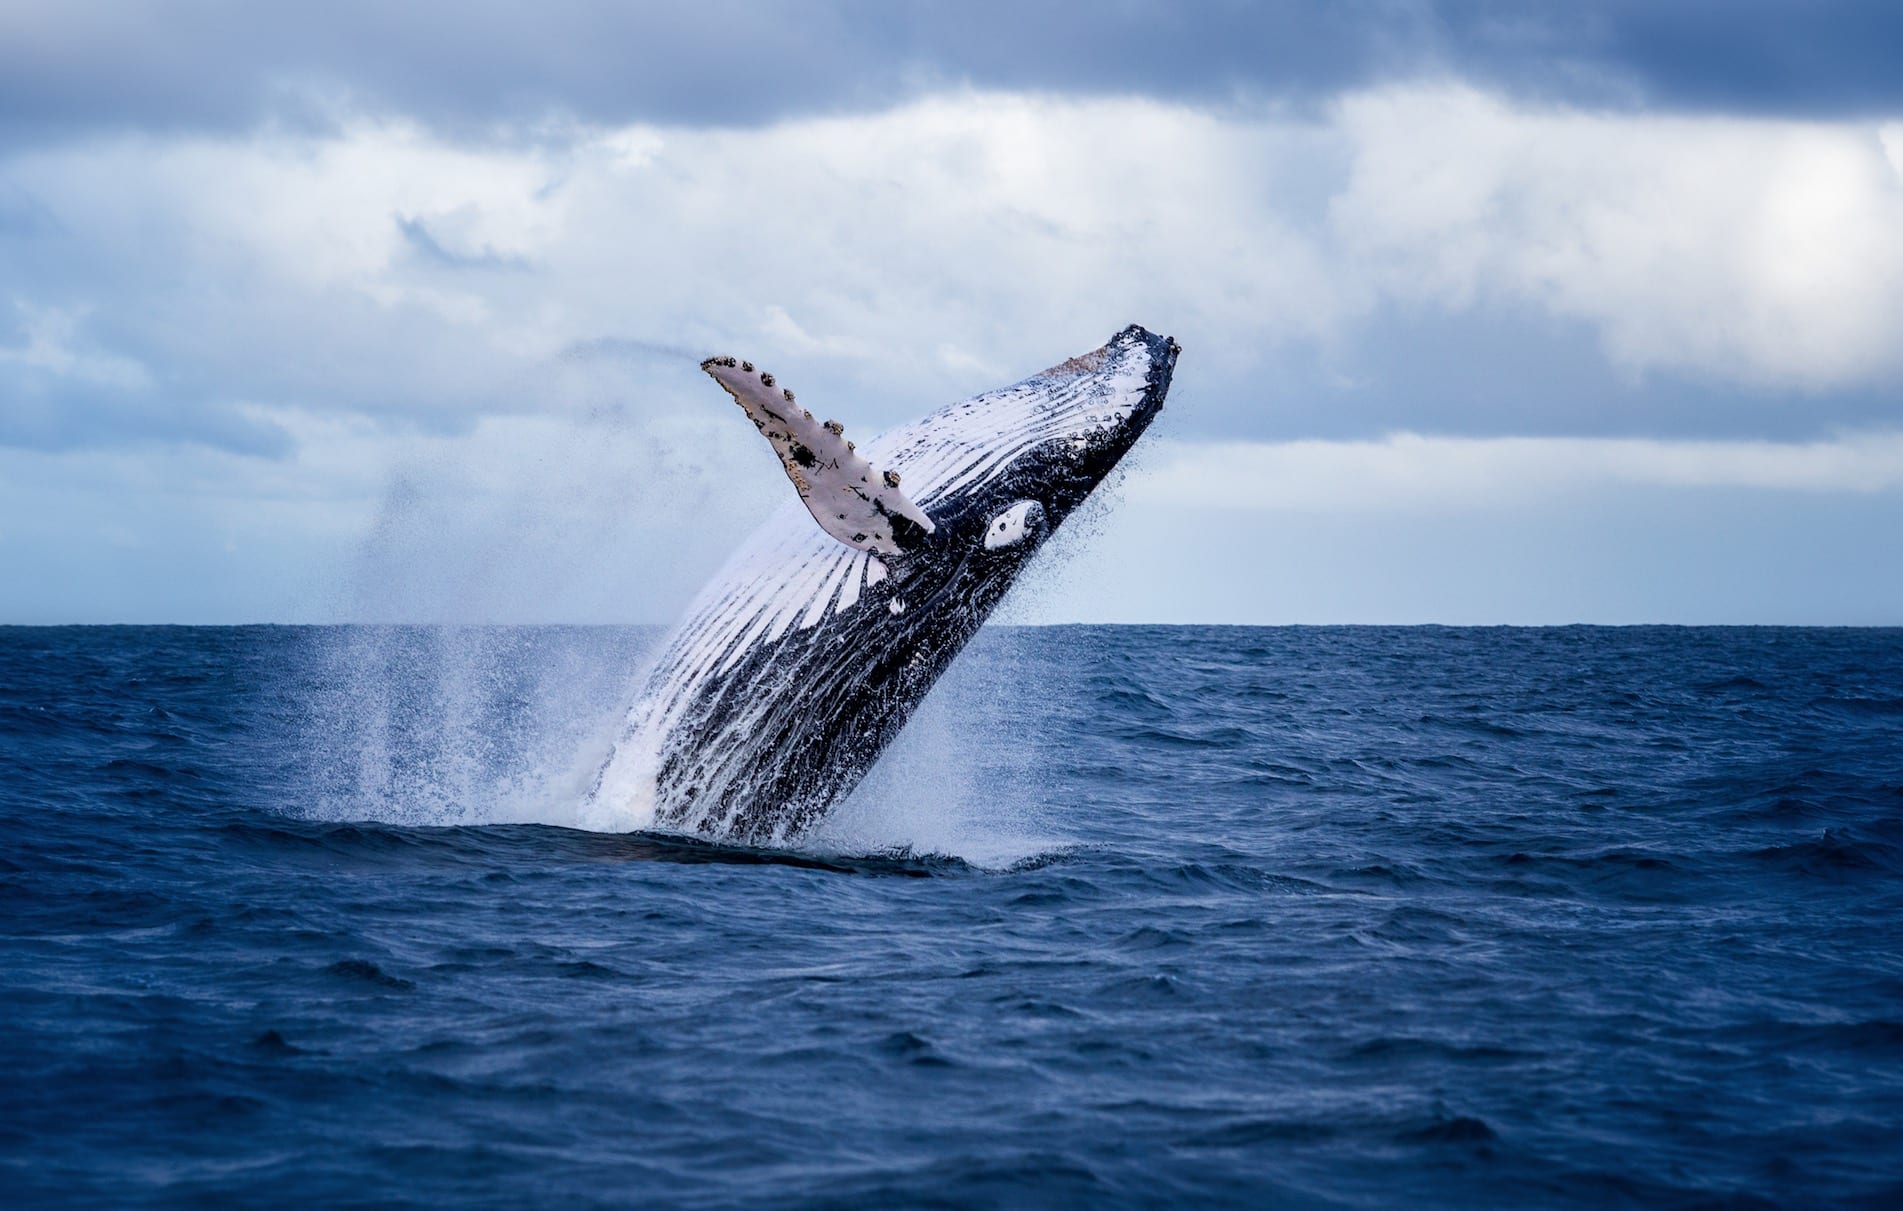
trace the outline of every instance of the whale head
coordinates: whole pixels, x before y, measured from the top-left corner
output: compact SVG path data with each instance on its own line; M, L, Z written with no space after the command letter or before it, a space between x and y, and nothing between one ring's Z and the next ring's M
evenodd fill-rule
M887 457L936 528L917 537L907 556L917 553L939 558L968 556L1000 570L1019 568L1117 465L1161 410L1180 348L1173 341L1132 325L1098 349L1070 359L1014 385L949 406L874 443L868 454Z

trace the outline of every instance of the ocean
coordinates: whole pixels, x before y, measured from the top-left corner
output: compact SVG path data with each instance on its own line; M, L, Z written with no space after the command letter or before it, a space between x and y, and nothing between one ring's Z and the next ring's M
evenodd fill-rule
M0 628L0 1184L6 1206L679 1207L1903 1207L1903 631L1760 628L987 628L864 786L794 852L578 829L580 801L660 633L640 628Z

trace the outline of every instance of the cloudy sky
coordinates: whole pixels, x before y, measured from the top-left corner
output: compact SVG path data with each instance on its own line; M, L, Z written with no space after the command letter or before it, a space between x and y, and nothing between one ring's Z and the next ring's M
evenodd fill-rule
M664 621L787 489L770 453L695 366L709 352L744 355L865 434L1095 346L1129 321L1175 335L1185 348L1168 406L1124 476L1007 608L1018 621L1903 623L1903 8L1887 3L1152 2L448 3L0 0L0 622L333 620Z

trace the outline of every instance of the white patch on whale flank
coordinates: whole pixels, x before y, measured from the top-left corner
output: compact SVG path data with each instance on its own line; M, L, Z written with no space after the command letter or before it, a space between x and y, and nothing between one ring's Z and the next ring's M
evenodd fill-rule
M1016 544L1028 534L1041 527L1044 521L1044 509L1039 501L1022 499L995 516L988 522L983 544L986 549L998 549Z

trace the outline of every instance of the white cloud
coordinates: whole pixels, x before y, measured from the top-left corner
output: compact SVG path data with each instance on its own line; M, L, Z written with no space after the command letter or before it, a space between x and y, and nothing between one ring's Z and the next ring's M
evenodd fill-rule
M132 359L85 347L80 331L83 315L71 311L16 302L16 310L20 319L21 337L17 345L0 347L0 362L100 386L138 390L150 385L151 377L147 369Z
M653 618L692 587L675 581L718 560L725 537L781 485L692 367L708 351L748 355L854 429L876 429L1085 348L1132 319L1177 335L1187 347L1170 413L1209 431L1253 432L1266 350L1316 351L1341 401L1408 374L1355 341L1390 308L1459 316L1482 304L1586 325L1621 368L1825 394L1890 388L1901 368L1893 318L1903 312L1903 126L1674 118L1525 108L1449 84L1362 93L1316 119L1209 111L1145 100L950 93L880 112L719 131L642 126L458 144L405 122L346 122L330 134L96 138L0 159L0 253L10 304L0 331L0 409L10 373L34 389L27 439L70 448L136 422L142 440L240 444L261 429L290 435L296 453L279 461L147 445L135 454L8 455L9 514L46 499L27 535L51 552L70 517L75 551L116 525L114 542L183 543L195 524L235 551L327 551L369 528L360 559L434 570L416 591L428 614ZM1159 445L1129 483L1131 508L1319 510L1490 506L1639 484L1837 493L1894 492L1903 458L1892 435L1798 444L1402 436L1376 442ZM603 549L620 561L689 569L661 583L588 570ZM581 610L534 599L556 581L588 596ZM104 419L56 434L62 416L90 406ZM378 509L408 518L380 548ZM1459 424L1452 413L1421 417L1420 429Z
M1458 312L1484 299L1587 322L1618 364L1778 387L1839 388L1882 380L1900 367L1891 318L1903 307L1903 195L1893 157L1899 128L1531 111L1452 85L1352 95L1322 121L1215 114L1157 102L950 93L885 112L728 130L628 127L487 145L452 144L404 122L347 124L338 134L95 141L21 154L0 165L0 181L56 220L62 236L16 251L22 301L41 308L95 308L134 359L231 401L439 412L530 410L537 367L574 342L615 338L742 352L869 402L860 423L882 424L1088 345L1131 319L1176 332L1192 351L1188 368L1223 402L1245 395L1265 350L1294 343L1335 350L1384 302Z
M814 367L824 385L892 400L875 424L1070 351L1133 319L1176 331L1217 395L1244 392L1264 349L1297 341L1332 349L1384 301L1454 311L1493 300L1591 324L1619 365L1779 387L1838 388L1885 379L1900 366L1892 319L1903 307L1903 200L1895 154L1903 128L1525 110L1454 84L1352 95L1323 121L1221 115L1150 101L949 94L881 113L727 130L633 127L482 146L448 143L406 123L355 123L332 135L94 141L19 155L0 166L0 180L57 220L67 253L50 264L20 252L25 303L100 310L135 352L233 398L352 408L523 409L519 377L572 342L617 337L726 348Z
M925 406L1088 347L1132 319L1197 332L1208 363L1252 363L1263 344L1324 335L1342 317L1324 252L1263 197L1264 182L1299 174L1302 132L1272 124L1245 128L1192 110L1140 101L1068 102L1024 97L957 95L876 114L739 130L617 129L487 147L450 145L405 124L358 123L334 135L96 141L23 154L0 166L0 180L56 218L70 256L49 258L45 241L21 252L26 290L115 312L122 339L228 398L311 407L448 412L535 408L524 396L539 365L577 342L628 338L695 349L731 349L870 399L858 423L895 423Z
M1377 292L1458 309L1484 297L1542 308L1593 324L1613 358L1632 370L1675 369L1746 383L1825 389L1884 377L1903 365L1893 319L1903 307L1903 187L1894 150L1903 127L1523 110L1461 87L1379 92L1349 99L1340 108L1337 128L1355 155L1351 180L1333 203L1333 220L1349 261L1365 267Z

